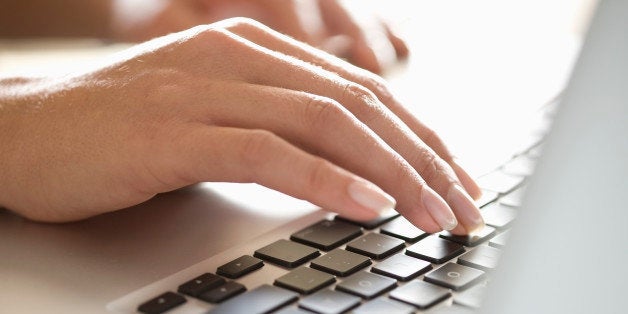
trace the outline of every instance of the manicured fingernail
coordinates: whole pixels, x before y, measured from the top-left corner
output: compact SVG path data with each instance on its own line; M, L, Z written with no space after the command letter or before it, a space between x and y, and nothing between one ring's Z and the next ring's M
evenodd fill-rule
M359 204L372 210L381 215L394 209L396 202L394 198L386 193L374 184L363 181L353 181L348 187L348 193L353 200Z
M469 233L484 227L484 221L479 210L472 199L462 187L454 184L448 191L447 199L462 220L463 225Z
M428 188L423 188L422 195L422 201L424 205L427 209L432 217L441 228L445 230L452 230L457 226L458 222L456 218L451 210L445 201L437 194L432 190Z

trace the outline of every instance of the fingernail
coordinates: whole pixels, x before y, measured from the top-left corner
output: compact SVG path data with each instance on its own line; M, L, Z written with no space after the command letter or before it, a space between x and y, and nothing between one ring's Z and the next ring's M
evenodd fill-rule
M394 209L396 202L394 198L375 185L371 183L363 181L353 181L348 187L348 193L353 200L359 204L372 210L381 215Z
M478 209L473 200L463 188L454 184L448 191L447 199L454 209L459 215L463 221L464 228L470 233L476 230L478 230L484 227L484 221Z
M427 188L423 188L422 195L422 201L424 205L427 209L432 217L441 228L445 230L452 230L457 226L458 222L456 218L451 210L445 201L437 194L432 190L426 187Z

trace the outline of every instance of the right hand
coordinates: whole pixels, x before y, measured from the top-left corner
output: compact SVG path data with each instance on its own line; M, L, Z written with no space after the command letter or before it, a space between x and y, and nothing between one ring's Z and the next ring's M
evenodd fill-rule
M197 25L210 23L232 17L248 17L261 22L273 29L309 44L345 58L356 65L380 74L389 66L407 57L409 53L406 43L382 18L366 9L355 10L363 3L355 2L352 8L345 1L331 0L209 0L132 0L119 0L114 7L112 34L114 38L129 41L142 41L173 32L183 30Z
M463 188L474 197L481 192L469 175L459 166L435 133L415 118L393 97L382 78L247 19L232 19L173 34L134 47L109 60L101 67L68 77L6 84L7 93L0 94L0 147L7 148L0 153L0 204L32 219L43 221L66 221L79 219L141 203L157 194L205 181L256 182L355 219L372 219L381 211L395 206L411 222L430 233L455 227L454 233L466 233L483 224L479 211Z

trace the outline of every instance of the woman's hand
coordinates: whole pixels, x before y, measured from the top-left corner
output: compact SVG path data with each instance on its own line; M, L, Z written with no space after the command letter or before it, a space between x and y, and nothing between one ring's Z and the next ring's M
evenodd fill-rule
M408 55L407 45L387 24L378 17L370 14L364 10L352 10L340 1L336 0L270 0L266 1L246 0L141 0L130 1L125 0L115 0L113 20L115 38L130 41L143 41L172 32L237 16L253 18L278 31L344 58L357 65L379 74L388 66Z
M159 193L206 181L256 182L355 219L371 219L382 211L394 207L409 220L427 232L454 228L455 233L465 233L483 225L480 213L465 190L475 197L480 193L476 184L455 161L436 134L410 114L394 97L380 77L247 19L230 19L156 39L124 51L98 68L63 78L4 80L0 93L0 204L34 220L57 222L80 219L140 203Z

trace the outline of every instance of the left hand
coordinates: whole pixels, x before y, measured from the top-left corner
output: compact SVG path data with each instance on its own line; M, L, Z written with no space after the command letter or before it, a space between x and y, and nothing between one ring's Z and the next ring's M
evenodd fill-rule
M406 43L379 17L356 12L338 0L270 0L266 1L244 0L138 0L134 1L116 0L113 21L113 36L117 39L136 42L189 28L201 24L206 24L227 18L239 16L255 19L278 31L343 58L358 66L379 74L389 66L402 59L406 58L409 52Z

